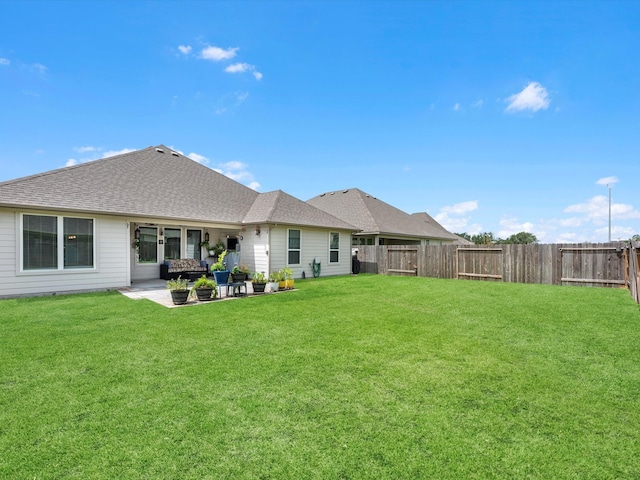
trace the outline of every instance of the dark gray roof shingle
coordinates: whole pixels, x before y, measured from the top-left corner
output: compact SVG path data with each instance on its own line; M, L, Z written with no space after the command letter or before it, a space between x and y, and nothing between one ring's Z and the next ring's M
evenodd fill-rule
M62 210L233 224L252 223L273 223L342 229L356 231L356 227L279 190L261 194L164 146L160 145L128 153L0 183L0 206Z
M410 215L356 188L325 193L308 200L307 203L323 210L361 229L362 233L404 236L453 240L455 236L449 232L436 221L426 213Z
M302 201L280 190L260 194L244 219L244 223L272 223L294 225L343 229L354 231L359 230L352 225Z
M237 223L244 217L258 195L255 191L160 144L160 146L141 150L0 183L0 205L59 209L100 213Z

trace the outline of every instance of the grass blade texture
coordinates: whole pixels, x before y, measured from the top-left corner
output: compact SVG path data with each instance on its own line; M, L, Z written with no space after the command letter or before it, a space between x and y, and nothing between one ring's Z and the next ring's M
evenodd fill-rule
M282 479L537 478L541 479L640 478L640 311L626 290L551 286L364 275L296 281L297 291L168 310L147 300L131 300L115 292L0 301L0 478L15 479Z

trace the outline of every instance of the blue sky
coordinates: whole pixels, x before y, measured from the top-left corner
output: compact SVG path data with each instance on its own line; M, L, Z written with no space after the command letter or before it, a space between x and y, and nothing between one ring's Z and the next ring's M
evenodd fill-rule
M452 232L492 232L502 238L521 231L533 232L542 243L608 240L608 184L612 194L612 239L626 239L640 232L640 113L640 2L374 1L102 2L0 1L0 181L93 160L162 143L261 192L281 189L305 201L324 192L356 187L407 212L427 211Z

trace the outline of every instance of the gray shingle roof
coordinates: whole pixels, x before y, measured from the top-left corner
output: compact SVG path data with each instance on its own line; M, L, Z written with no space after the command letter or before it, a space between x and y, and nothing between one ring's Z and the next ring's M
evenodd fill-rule
M0 183L0 205L70 210L90 212L194 220L239 223L258 196L257 192L164 146L160 145L128 153Z
M279 190L261 194L164 146L160 145L128 153L0 183L0 206L62 210L233 224L252 223L275 223L357 230L354 226Z
M346 229L352 231L356 231L359 229L352 225L302 201L280 190L260 194L244 219L244 223L274 223L281 224Z
M410 215L356 188L352 188L345 190L325 193L311 199L306 202L360 228L363 234L378 234L427 238L448 239L452 240L456 237L445 229L426 213Z

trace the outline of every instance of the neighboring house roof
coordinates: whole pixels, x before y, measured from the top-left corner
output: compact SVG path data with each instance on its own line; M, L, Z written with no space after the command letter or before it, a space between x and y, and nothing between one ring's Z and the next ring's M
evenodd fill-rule
M448 231L432 217L428 213L424 212L420 212L410 215L415 218L420 222L423 222L425 230L430 238L434 238L445 239L449 240L450 239L455 241L459 239L460 237Z
M325 211L361 229L360 234L369 234L454 240L456 237L445 229L426 213L410 215L356 188L325 193L306 201L311 205Z
M353 230L357 228L281 191L261 194L164 146L160 145L136 151L0 183L0 206L55 209L72 211L235 224L269 222L316 226Z
M474 245L474 242L472 242L458 235L453 234L457 237L455 238L457 238L453 243L457 245Z
M280 190L260 194L244 219L244 223L267 223L297 225L343 229L358 231L356 227L300 200Z

